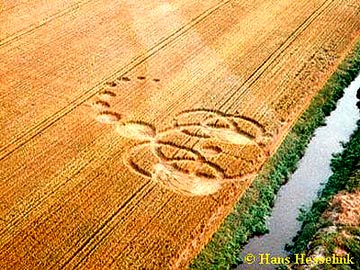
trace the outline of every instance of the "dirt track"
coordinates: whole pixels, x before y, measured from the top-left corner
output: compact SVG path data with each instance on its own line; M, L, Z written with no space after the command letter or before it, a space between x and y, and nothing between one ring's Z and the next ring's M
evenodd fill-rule
M273 153L292 125L360 34L360 4L357 0L241 1L112 1L108 0L68 1L53 0L50 5L38 0L26 1L5 0L0 7L0 121L1 125L0 148L0 269L182 269L209 239L247 187L268 156Z

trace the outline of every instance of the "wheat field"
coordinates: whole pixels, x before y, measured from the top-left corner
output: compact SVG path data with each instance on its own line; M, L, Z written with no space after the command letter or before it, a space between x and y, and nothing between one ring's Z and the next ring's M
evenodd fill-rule
M170 1L51 0L2 0L0 6L0 265L3 270L109 269L183 269L208 241L245 191L268 158L274 153L287 133L353 45L360 32L360 2L356 0L282 0Z

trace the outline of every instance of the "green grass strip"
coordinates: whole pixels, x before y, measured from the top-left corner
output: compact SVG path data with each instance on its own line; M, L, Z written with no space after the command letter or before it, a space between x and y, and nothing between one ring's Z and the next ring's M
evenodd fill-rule
M303 155L309 142L313 135L316 128L324 124L325 117L329 115L336 107L336 102L342 97L344 90L356 77L360 70L360 39L356 44L352 53L344 60L309 106L289 133L276 153L270 158L245 194L236 205L233 211L225 220L218 231L214 235L212 239L192 262L189 267L191 269L214 270L220 270L231 269L242 261L239 256L240 248L245 245L249 237L266 233L268 230L265 224L265 219L270 213L275 199L275 195L281 186L296 169L298 161Z

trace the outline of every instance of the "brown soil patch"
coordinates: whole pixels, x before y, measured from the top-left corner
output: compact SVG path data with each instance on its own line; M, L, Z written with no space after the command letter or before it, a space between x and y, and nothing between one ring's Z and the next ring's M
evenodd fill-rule
M356 226L360 226L360 189L357 192L351 193L342 192L334 196L330 204L330 210L325 213L325 216L329 218L334 224L343 225Z

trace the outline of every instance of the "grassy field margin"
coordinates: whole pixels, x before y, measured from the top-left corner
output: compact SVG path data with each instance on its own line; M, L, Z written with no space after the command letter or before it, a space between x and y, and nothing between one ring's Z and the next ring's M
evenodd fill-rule
M248 240L250 236L265 234L268 230L265 224L265 219L270 213L275 199L275 195L280 188L288 179L291 173L295 171L298 161L303 155L309 142L318 126L324 125L324 120L336 107L336 102L342 97L344 90L356 77L360 70L360 40L358 40L352 53L340 64L338 68L329 79L317 96L313 100L309 107L303 114L285 139L275 154L270 158L245 194L236 205L233 211L225 220L219 229L214 235L212 239L195 259L191 263L189 269L216 270L220 270L231 269L240 263L239 250Z

